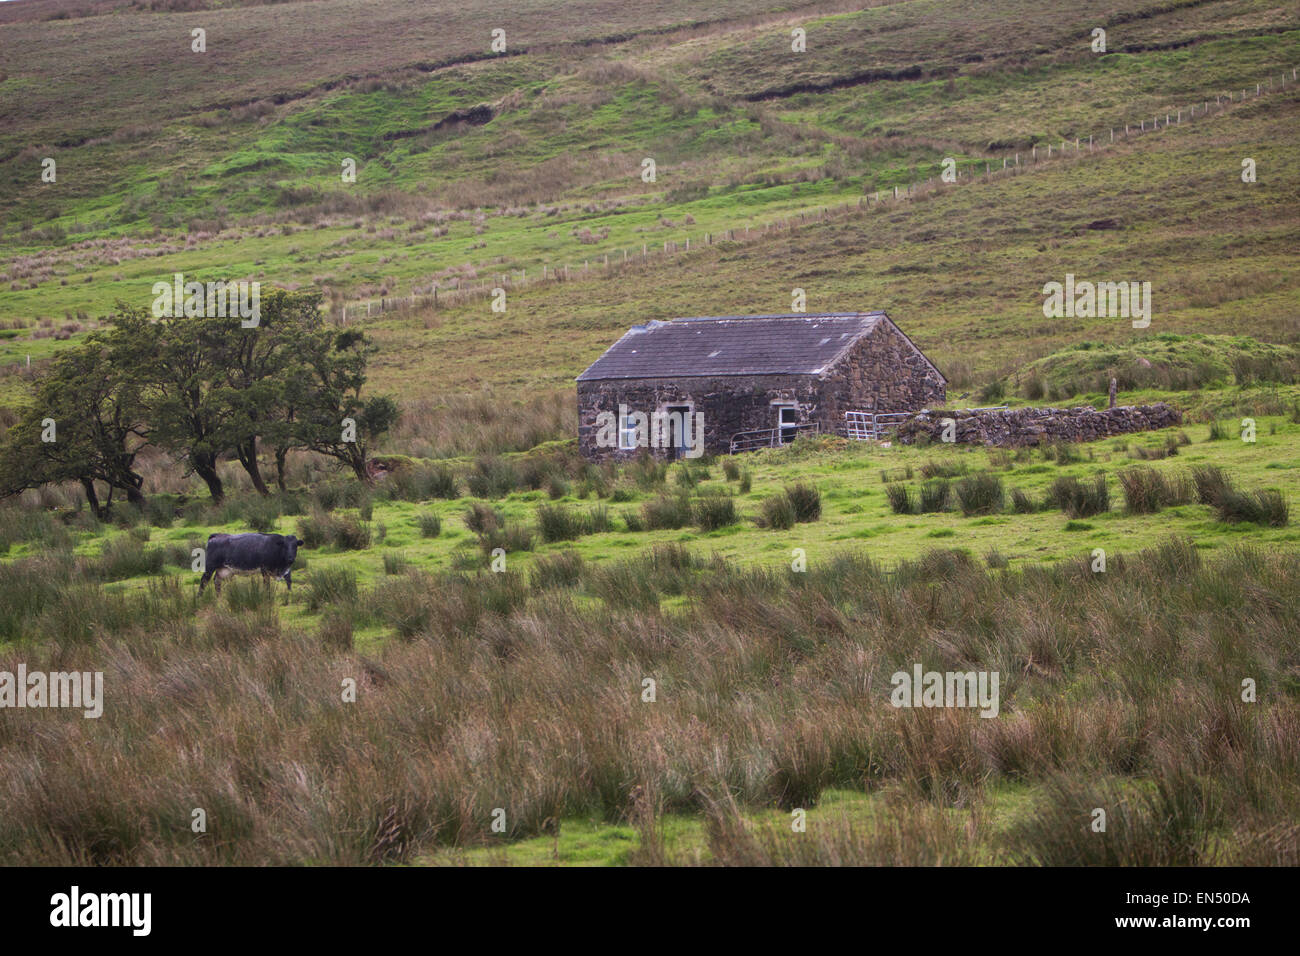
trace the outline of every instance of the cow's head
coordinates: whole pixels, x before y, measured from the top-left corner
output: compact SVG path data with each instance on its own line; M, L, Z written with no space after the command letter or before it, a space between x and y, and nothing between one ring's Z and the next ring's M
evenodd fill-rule
M284 537L290 563L292 562L302 544L301 540L294 535L289 535Z

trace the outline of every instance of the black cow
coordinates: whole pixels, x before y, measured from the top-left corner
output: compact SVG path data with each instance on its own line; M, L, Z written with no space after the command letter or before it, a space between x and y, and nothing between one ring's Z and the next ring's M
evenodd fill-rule
M266 578L275 577L285 579L287 589L291 589L291 571L301 542L294 535L284 536L276 534L246 533L234 535L220 533L209 536L205 554L205 571L200 581L200 594L210 578L216 575L216 589L219 595L222 581L238 571L261 572Z

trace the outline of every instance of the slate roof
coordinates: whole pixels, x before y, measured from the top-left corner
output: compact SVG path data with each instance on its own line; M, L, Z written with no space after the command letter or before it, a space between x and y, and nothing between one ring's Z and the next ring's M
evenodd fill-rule
M610 379L665 378L767 374L818 375L831 366L858 339L872 330L880 321L891 322L884 312L872 312L679 318L668 322L656 321L633 327L578 377L578 381Z

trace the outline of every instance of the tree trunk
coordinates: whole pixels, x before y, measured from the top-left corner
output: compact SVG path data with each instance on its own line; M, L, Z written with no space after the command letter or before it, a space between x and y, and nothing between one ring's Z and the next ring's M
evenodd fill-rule
M107 512L102 508L95 489L93 479L84 477L80 479L88 504L96 518L102 520L107 517Z
M286 472L288 447L275 448L276 476L277 486L282 493L287 491Z
M261 474L258 459L256 438L252 437L247 443L242 443L236 447L237 457L249 476L256 490L263 496L269 495L269 491Z
M350 451L347 460L352 467L356 476L364 485L371 485L371 479L366 466L367 462L365 453L361 449L353 447Z
M191 458L195 472L206 484L214 502L221 503L224 499L224 490L222 482L216 470L216 455L204 454L202 455L195 455Z

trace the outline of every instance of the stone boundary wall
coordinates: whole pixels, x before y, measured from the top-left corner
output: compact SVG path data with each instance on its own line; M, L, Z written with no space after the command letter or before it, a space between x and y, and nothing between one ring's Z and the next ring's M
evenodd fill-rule
M1167 428L1182 423L1182 413L1165 402L1152 405L1118 407L1099 410L1086 406L1065 409L1028 407L986 411L944 410L927 410L903 422L898 428L897 439L901 444L913 444L919 434L927 433L934 442L941 442L944 418L955 420L955 442L1012 447L1058 442L1083 442L1126 433Z

